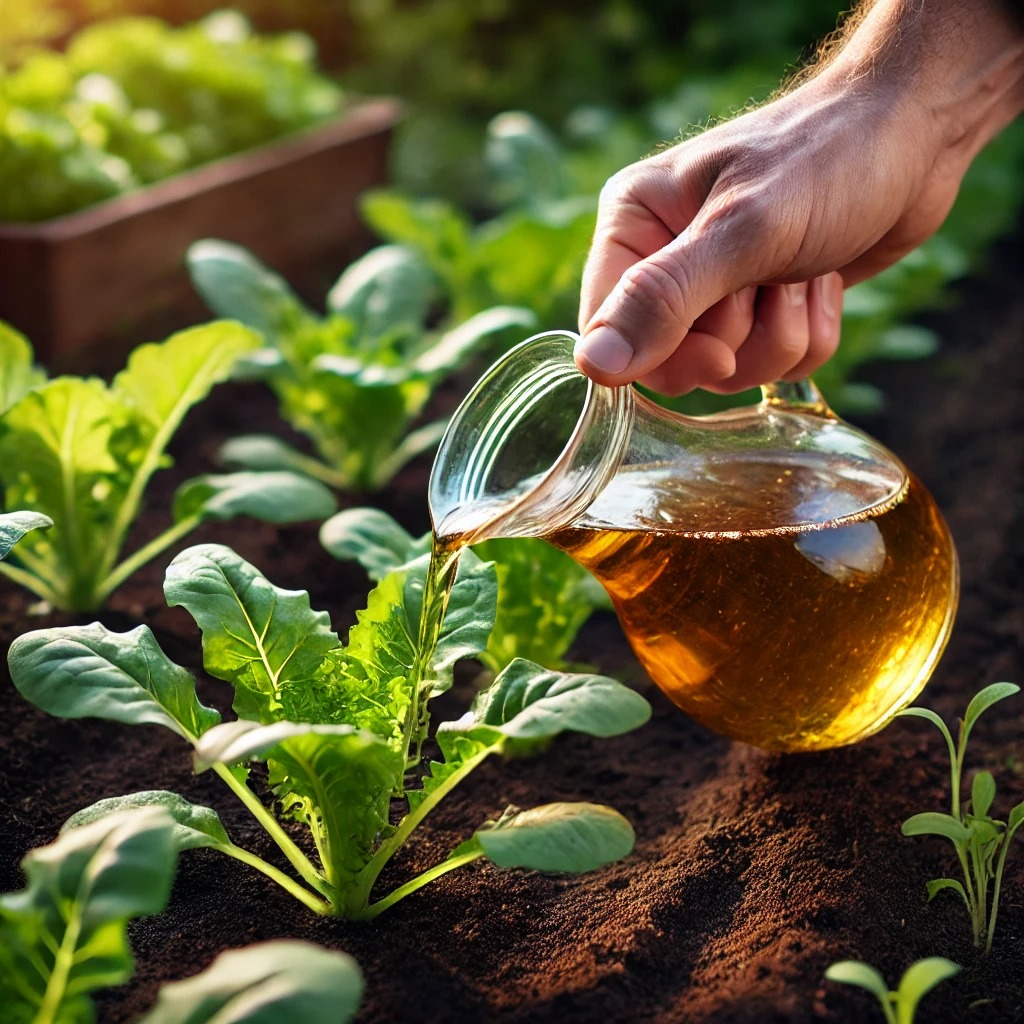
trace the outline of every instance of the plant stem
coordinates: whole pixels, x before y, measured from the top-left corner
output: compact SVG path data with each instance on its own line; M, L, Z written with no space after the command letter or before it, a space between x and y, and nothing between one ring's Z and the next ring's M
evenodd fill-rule
M0 573L55 607L63 608L65 603L58 593L40 578L29 572L19 567L6 562L0 562Z
M403 898L439 877L449 872L474 861L484 856L483 850L478 848L456 857L452 857L415 877L393 891L387 896L366 908L360 913L352 916L356 919L371 920Z
M81 909L83 905L81 899L76 899L73 903L61 943L55 954L54 962L38 1012L33 1019L32 1024L55 1024L66 990L70 972L74 964L75 954L82 925Z
M226 765L219 763L213 763L212 768L243 803L269 834L301 877L316 891L329 898L329 887L327 883L277 821L264 807L248 787L234 776Z
M499 750L500 746L496 745L482 751L465 762L426 796L417 807L401 820L395 832L380 845L370 862L363 868L358 877L358 883L350 897L350 905L360 908L349 913L354 917L363 912L369 902L370 895L380 873L391 858L440 801L449 793L471 772L491 754Z
M330 903L317 897L274 866L254 854L233 844L227 845L218 844L213 848L246 864L263 873L316 913L326 916L333 911Z
M133 574L175 542L195 529L202 521L200 516L196 515L181 520L150 541L123 561L105 577L96 592L96 606L102 605L115 590Z

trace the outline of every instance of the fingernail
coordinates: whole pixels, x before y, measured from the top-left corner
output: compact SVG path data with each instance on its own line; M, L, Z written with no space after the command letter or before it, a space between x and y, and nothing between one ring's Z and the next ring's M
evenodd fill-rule
M803 306L806 301L806 285L801 283L797 283L784 286L792 306L797 307Z
M610 327L601 325L588 332L576 345L576 355L584 357L595 369L608 374L618 374L627 368L634 355L632 347L617 331Z
M842 304L843 283L840 275L834 273L818 278L817 281L822 311L829 319L835 319Z

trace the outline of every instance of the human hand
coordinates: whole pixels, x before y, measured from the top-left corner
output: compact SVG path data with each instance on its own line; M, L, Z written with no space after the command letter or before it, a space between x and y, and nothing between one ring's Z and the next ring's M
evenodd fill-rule
M906 46L912 31L892 32L898 0L882 0L833 65L783 98L629 167L612 178L602 193L595 235L583 278L577 363L584 372L605 385L639 381L659 392L678 395L697 387L728 393L776 379L800 379L824 364L838 346L842 288L879 272L925 240L942 224L973 155L1020 107L1020 36L1003 32L1005 54L993 54L990 35L952 63L940 48L920 67L894 59L872 35ZM975 4L998 20L989 0ZM942 17L932 17L927 30L941 29Z

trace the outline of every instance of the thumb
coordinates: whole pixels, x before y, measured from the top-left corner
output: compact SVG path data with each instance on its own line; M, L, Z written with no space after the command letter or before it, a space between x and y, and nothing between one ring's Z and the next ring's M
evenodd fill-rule
M580 369L599 383L615 387L644 377L663 363L684 343L695 320L721 299L751 282L740 278L736 259L715 259L710 237L695 238L691 229L650 256L627 267L609 294L584 326L581 341L576 345L575 358ZM732 372L733 351L725 342L697 331L692 340L692 358L698 365L691 366L695 379L716 380Z

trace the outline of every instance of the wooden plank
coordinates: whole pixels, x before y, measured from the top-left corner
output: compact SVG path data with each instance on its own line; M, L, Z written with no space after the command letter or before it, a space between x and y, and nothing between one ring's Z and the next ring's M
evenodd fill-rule
M386 182L389 136L400 115L400 104L387 98L360 102L337 120L258 149L239 154L79 212L36 225L0 225L0 316L30 337L41 360L51 365L81 366L83 362L103 362L103 353L112 346L123 351L125 339L145 340L147 330L163 333L203 318L204 310L184 270L184 255L190 243L208 236L240 243L284 275L306 296L321 302L327 287L348 261L364 249L371 239L358 214L357 198L365 189Z

